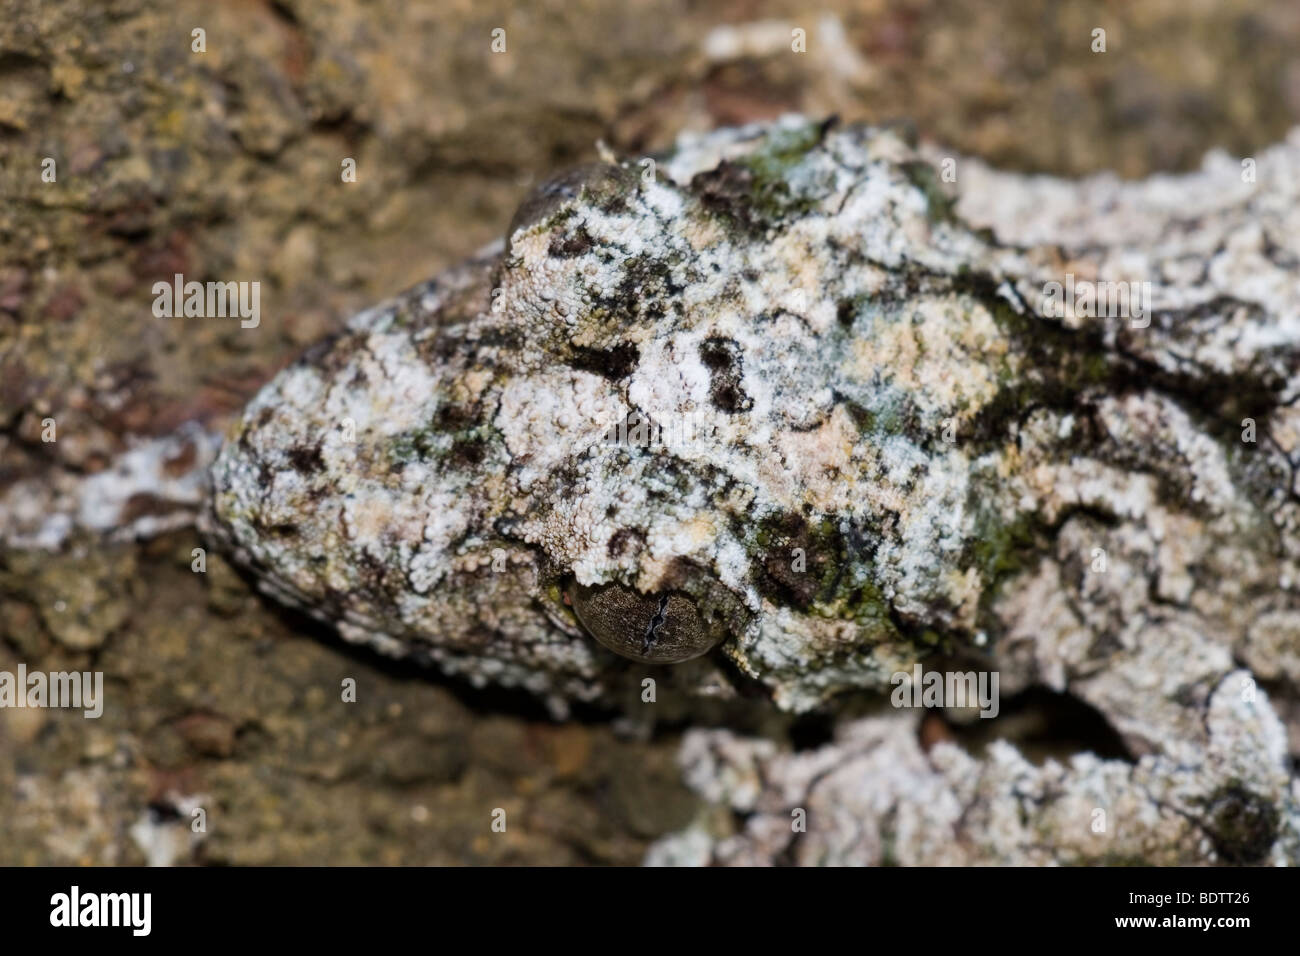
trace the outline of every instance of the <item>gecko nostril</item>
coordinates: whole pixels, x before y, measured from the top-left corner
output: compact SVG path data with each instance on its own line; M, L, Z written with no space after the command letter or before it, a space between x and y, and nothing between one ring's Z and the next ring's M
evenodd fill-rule
M574 584L568 592L572 606L580 622L599 643L622 656L651 663L677 663L700 656L715 646L724 635L716 628L708 627L690 597L682 592L674 591L646 595L618 583L588 587Z

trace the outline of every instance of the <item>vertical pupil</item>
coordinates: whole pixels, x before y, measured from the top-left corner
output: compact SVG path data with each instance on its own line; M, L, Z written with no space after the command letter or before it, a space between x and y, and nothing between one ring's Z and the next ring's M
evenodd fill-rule
M659 637L659 630L665 622L669 596L665 594L660 597L656 612L647 629L642 642L642 655L648 655Z

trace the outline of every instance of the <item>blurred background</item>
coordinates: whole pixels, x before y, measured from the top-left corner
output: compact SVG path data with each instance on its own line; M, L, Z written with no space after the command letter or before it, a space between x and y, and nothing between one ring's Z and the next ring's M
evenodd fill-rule
M193 421L219 428L275 371L354 312L433 274L502 234L518 199L547 172L594 156L597 139L631 156L666 148L678 133L794 112L911 125L920 137L1009 169L1077 176L1107 170L1128 178L1195 167L1213 146L1242 156L1277 140L1300 120L1300 5L1293 0L1076 2L1049 0L824 0L818 3L438 0L0 0L0 488L57 471L94 474L134 442ZM0 710L0 864L638 863L651 839L685 825L699 809L673 764L680 726L629 740L605 714L557 724L529 698L472 689L343 648L326 633L267 605L214 554L203 576L189 570L196 534L179 531L136 545L76 537L58 553L0 552L0 669L103 670L108 703L99 721L56 710ZM262 324L154 319L151 285L180 271L190 280L260 280ZM340 680L358 678L358 703L338 706ZM508 809L509 833L489 834L492 807ZM58 443L40 442L42 418L59 421ZM192 808L206 809L207 832L190 830ZM57 160L57 182L42 182L43 158ZM805 30L807 53L791 51L793 29ZM341 181L341 163L355 159L356 182ZM1092 52L1096 28L1106 30L1106 53ZM505 52L491 51L495 29L504 29Z

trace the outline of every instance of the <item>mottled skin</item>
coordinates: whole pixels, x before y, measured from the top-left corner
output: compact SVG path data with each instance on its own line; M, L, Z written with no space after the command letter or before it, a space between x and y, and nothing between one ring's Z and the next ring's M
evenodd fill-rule
M732 161L680 154L650 182L637 167L592 166L543 187L520 209L504 256L492 256L353 320L350 333L316 349L259 394L214 470L218 527L267 580L353 636L395 653L427 653L509 681L591 697L617 664L585 637L561 594L567 586L620 582L648 596L677 589L728 626L722 653L762 681L842 687L871 682L912 657L912 632L929 627L971 636L983 581L963 531L971 471L970 448L943 441L944 424L969 433L1020 364L985 292L966 272L985 252L969 232L930 221L930 200L909 182L900 141L800 124L736 142ZM658 444L637 437L636 414L666 431ZM829 682L810 673L822 664L841 675Z
M544 186L519 209L504 246L351 321L347 332L315 348L258 394L215 464L210 530L274 593L387 653L430 660L469 679L524 686L554 701L606 699L647 673L705 693L758 685L784 709L808 710L849 689L888 689L890 675L931 654L1003 673L1003 694L1037 683L1076 694L1106 715L1133 753L1167 761L1173 803L1213 802L1235 780L1276 811L1256 856L1294 851L1294 818L1283 731L1263 693L1237 694L1239 658L1261 641L1298 641L1296 498L1292 484L1300 427L1289 403L1300 390L1299 252L1294 147L1260 160L1260 185L1189 214L1144 208L1140 227L1076 216L1058 183L1060 247L1041 243L1032 211L1015 206L1026 239L977 231L957 216L932 167L895 133L791 120L685 140L653 169L635 161L586 167ZM701 621L692 638L711 654L667 670L632 664L593 641L572 609L610 585L644 597L651 617L667 594ZM1148 328L1124 318L1041 318L1043 283L1069 271L1081 277L1150 280L1155 311ZM631 604L629 632L596 635L653 662L654 644ZM1256 741L1230 768L1210 758L1237 735ZM1212 703L1228 717L1217 745L1206 714ZM1259 439L1243 442L1243 418L1253 419Z

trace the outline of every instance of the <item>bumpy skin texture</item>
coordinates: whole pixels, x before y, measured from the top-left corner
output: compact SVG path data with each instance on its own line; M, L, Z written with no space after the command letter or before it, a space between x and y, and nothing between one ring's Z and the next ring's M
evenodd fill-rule
M946 196L932 167L894 132L790 120L685 139L649 173L641 162L589 166L547 185L520 208L503 247L365 314L277 377L254 400L215 463L209 530L274 593L386 653L426 659L475 681L522 685L555 702L611 699L650 672L594 642L572 612L571 593L609 585L688 598L722 641L707 657L653 673L683 689L722 695L757 685L785 710L815 709L846 691L889 689L889 676L936 652L969 668L1001 671L1003 695L1037 684L1076 695L1104 714L1139 761L1014 771L1096 807L1127 793L1132 854L1167 845L1172 860L1294 858L1298 815L1284 728L1242 664L1258 659L1285 691L1300 682L1296 460L1300 460L1300 200L1300 145L1283 145L1258 158L1257 183L1244 184L1234 163L1182 180L1070 184L1004 177L970 163L965 195ZM969 825L990 841L994 824L969 811L950 745L915 754L914 714L893 714L853 739L878 738L936 794L930 826ZM1151 281L1153 314L1148 328L1124 318L1041 317L1045 281L1077 278ZM791 849L754 837L745 852L692 835L696 858L774 859ZM985 766L994 808L1027 799L998 755ZM871 860L871 848L843 849L854 828L825 841L832 859ZM826 795L827 778L814 775L776 801ZM766 780L799 779L798 757L774 757ZM843 784L882 815L870 773ZM1236 843L1218 832L1244 816L1255 822ZM717 799L738 805L734 791L700 784ZM1010 842L1044 843L1032 825Z

